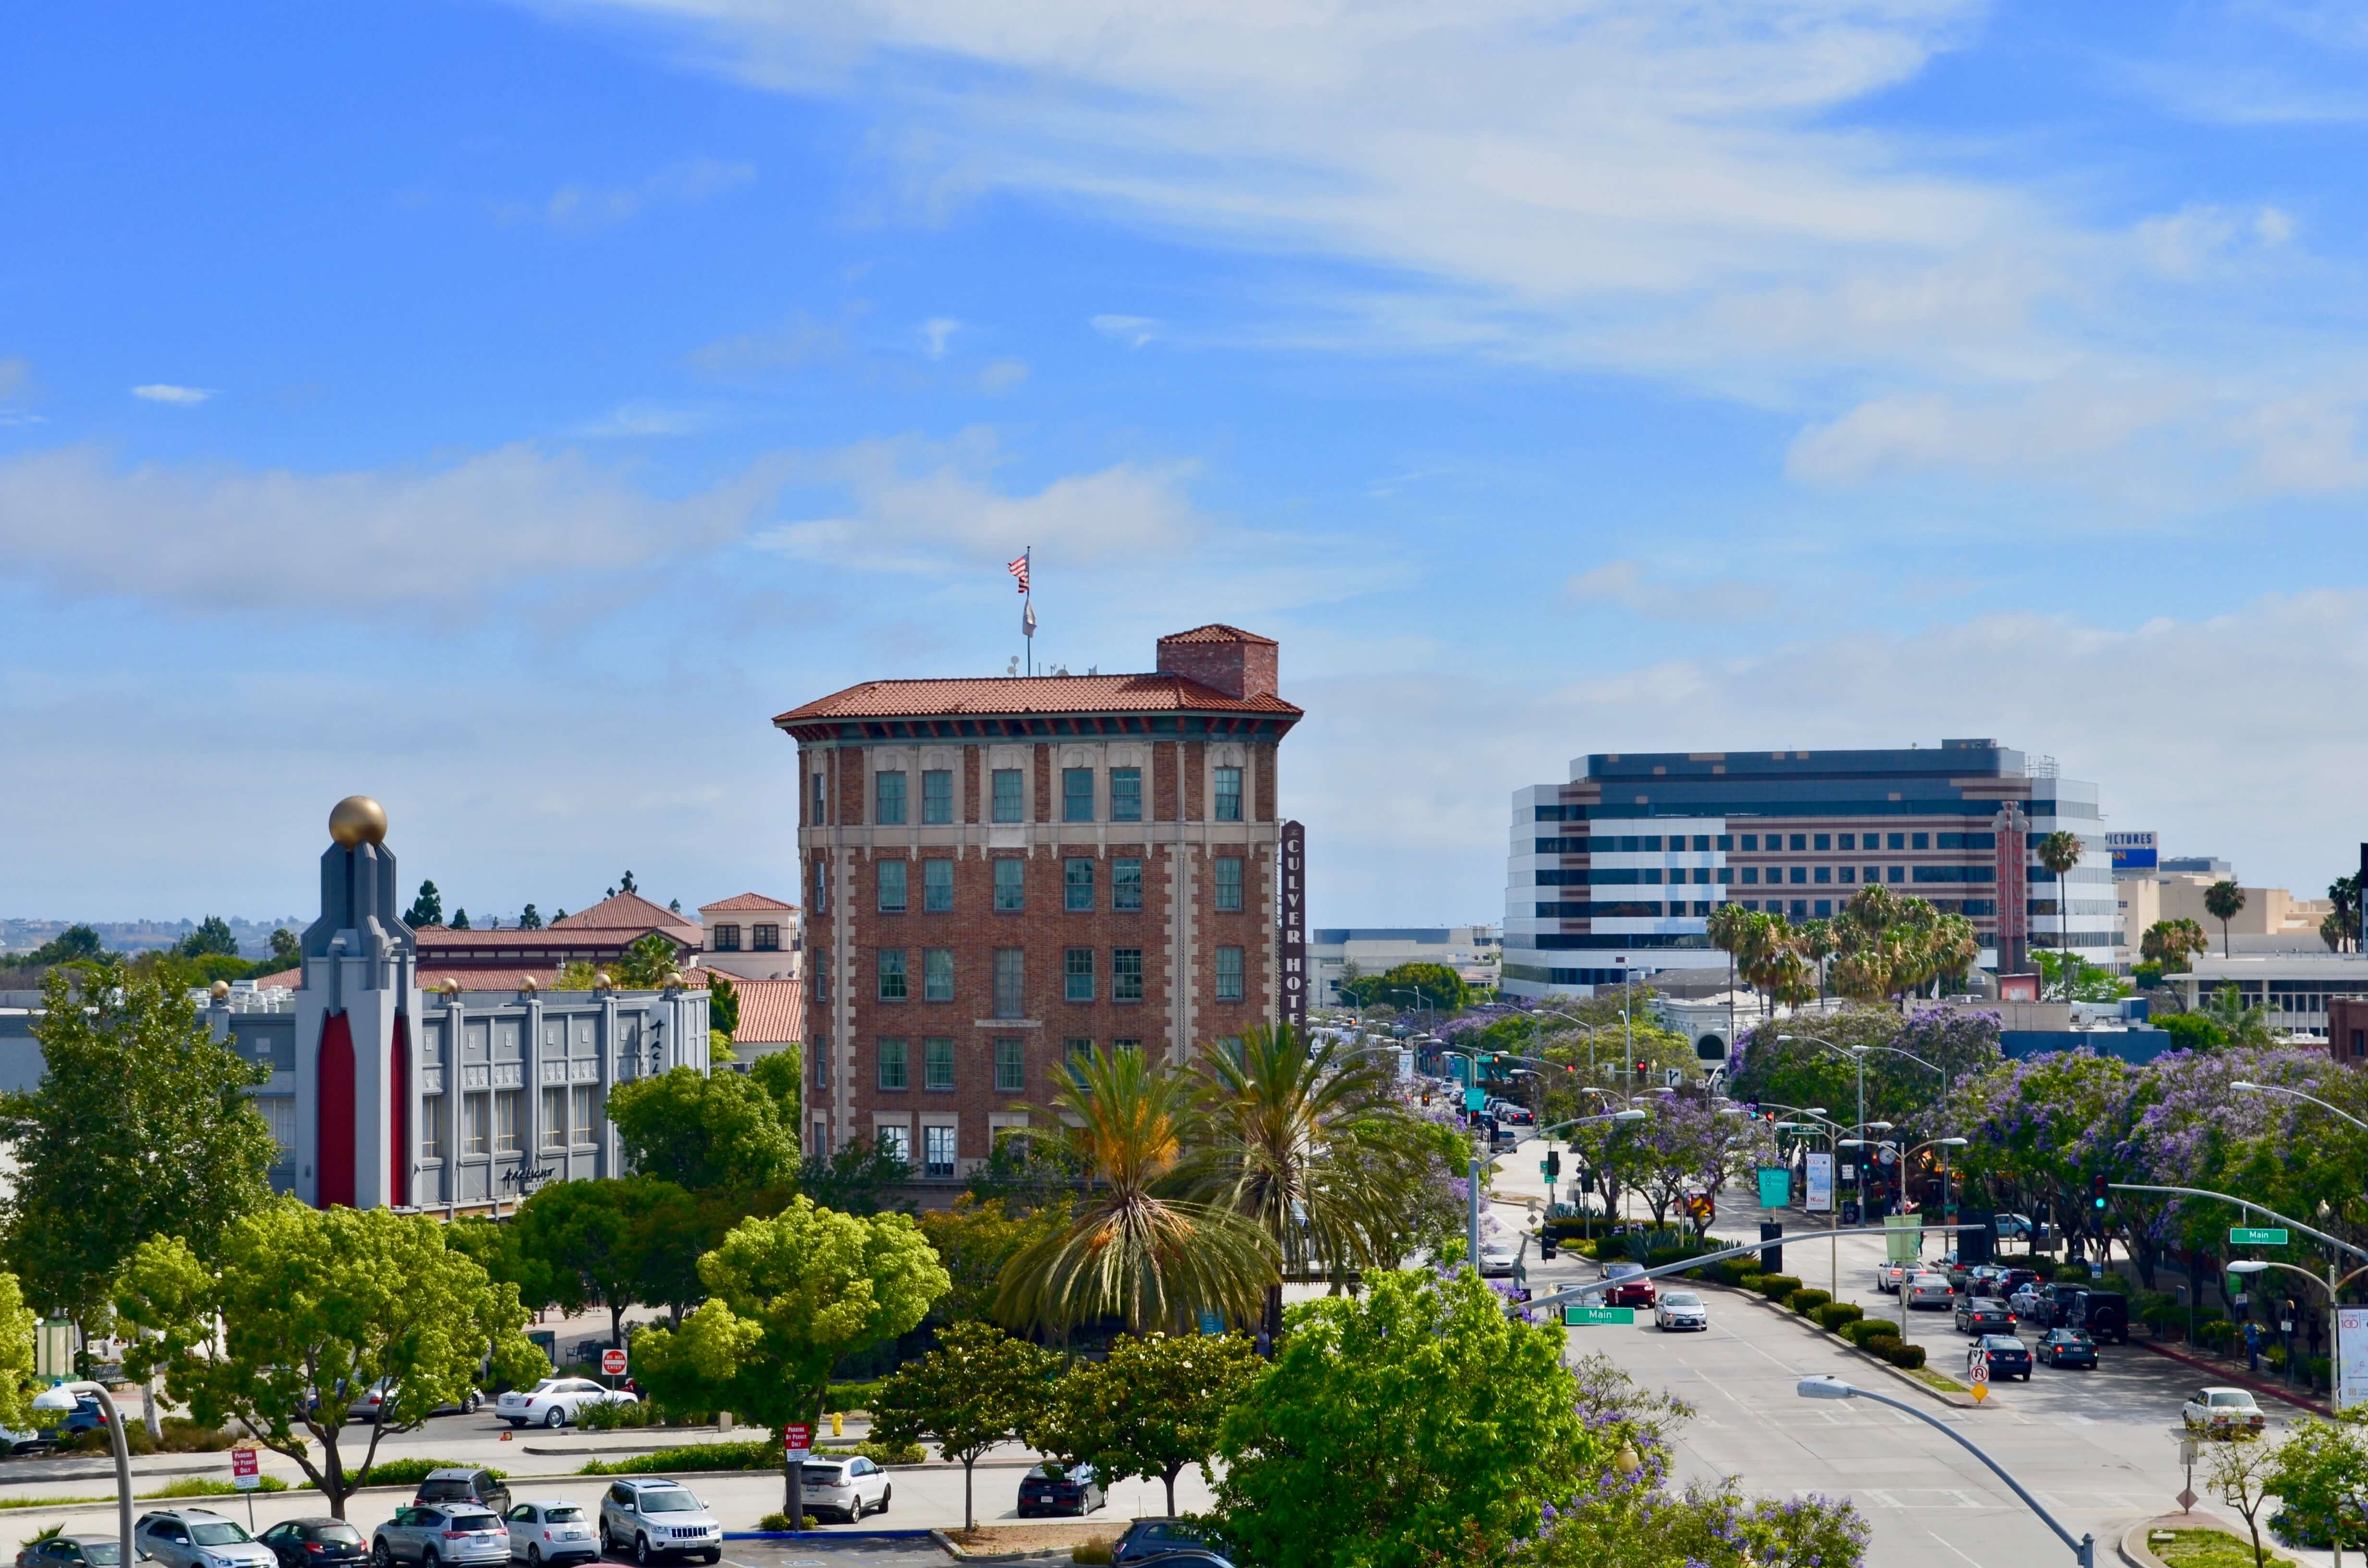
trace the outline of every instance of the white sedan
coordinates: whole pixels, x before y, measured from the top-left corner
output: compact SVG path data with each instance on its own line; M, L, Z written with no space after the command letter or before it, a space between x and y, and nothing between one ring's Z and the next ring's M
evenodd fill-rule
M598 1404L636 1403L638 1396L627 1391L610 1389L590 1380L578 1378L553 1378L544 1380L530 1390L504 1392L496 1403L496 1415L517 1428L531 1424L555 1428L578 1421L584 1409Z
M1655 1323L1664 1332L1689 1331L1706 1331L1708 1326L1706 1304L1698 1293L1687 1290L1671 1290L1661 1295L1655 1308Z

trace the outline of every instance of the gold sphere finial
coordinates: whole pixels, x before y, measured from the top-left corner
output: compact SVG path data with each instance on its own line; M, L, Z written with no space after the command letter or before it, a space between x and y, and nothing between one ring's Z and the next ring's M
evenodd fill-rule
M383 808L376 799L363 795L353 795L341 800L333 809L329 818L329 828L333 840L341 846L353 847L362 843L381 844L386 835L387 818Z
M605 971L597 972L594 976L594 983L596 990L608 990L613 987L614 982L609 973Z
M671 971L664 977L663 987L670 990L685 989L685 978L679 971Z
M211 994L216 1002L226 1000L230 994L231 988L228 982L217 979L211 987Z
M461 982L456 976L447 976L438 988L448 997L457 997L462 990Z
M527 975L522 978L520 988L521 993L528 995L531 995L537 993L539 986L535 978L531 975Z

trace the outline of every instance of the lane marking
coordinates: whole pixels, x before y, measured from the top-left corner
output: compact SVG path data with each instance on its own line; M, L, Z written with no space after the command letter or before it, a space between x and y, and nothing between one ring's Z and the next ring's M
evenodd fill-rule
M1981 1564L1951 1541L1933 1531L1928 1530L1928 1535L1968 1563L1974 1564L1974 1568L1982 1568Z

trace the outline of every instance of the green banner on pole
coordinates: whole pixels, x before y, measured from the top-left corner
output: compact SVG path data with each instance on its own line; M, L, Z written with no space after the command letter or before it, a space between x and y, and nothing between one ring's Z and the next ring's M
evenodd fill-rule
M1634 1325L1635 1309L1624 1307L1600 1307L1565 1306L1564 1311L1565 1326L1604 1325Z
M1791 1172L1783 1167L1759 1167L1757 1172L1760 1208L1776 1209L1788 1207L1791 1200Z
M2290 1233L2286 1227L2232 1227L2229 1233L2230 1245L2246 1245L2282 1246L2289 1244Z

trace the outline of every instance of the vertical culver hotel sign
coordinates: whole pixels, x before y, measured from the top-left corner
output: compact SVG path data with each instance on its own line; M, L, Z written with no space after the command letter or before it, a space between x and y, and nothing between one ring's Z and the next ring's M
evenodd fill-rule
M1280 860L1280 939L1281 1021L1294 1028L1304 1028L1307 1009L1304 825L1295 821L1286 821L1281 824Z

